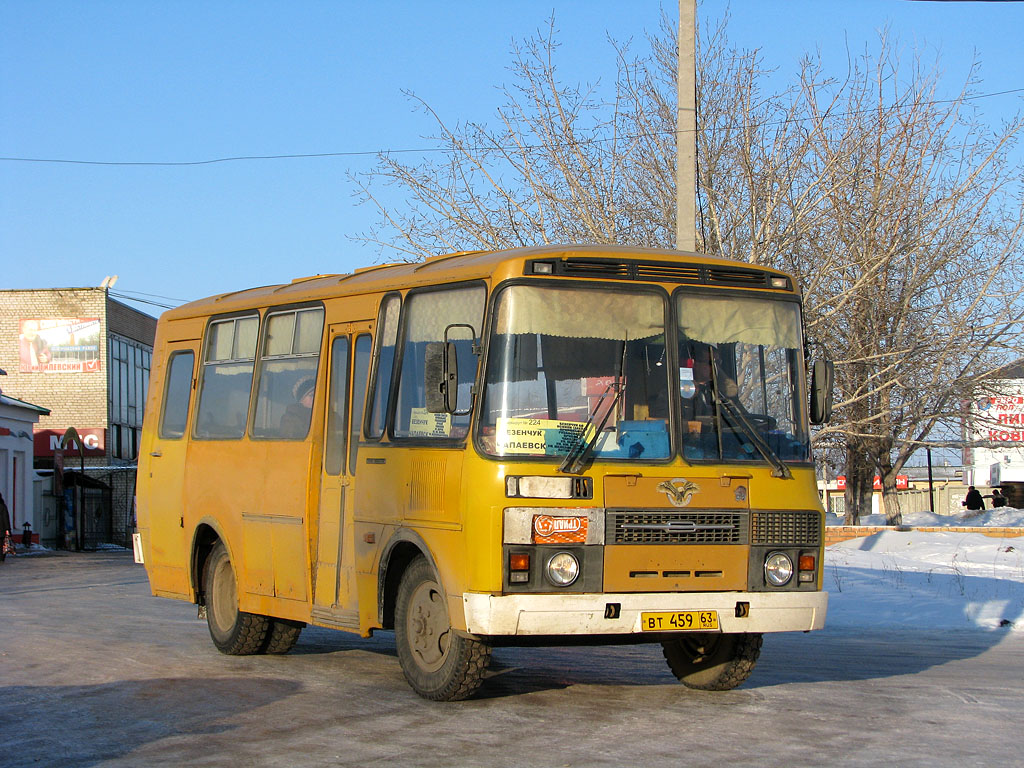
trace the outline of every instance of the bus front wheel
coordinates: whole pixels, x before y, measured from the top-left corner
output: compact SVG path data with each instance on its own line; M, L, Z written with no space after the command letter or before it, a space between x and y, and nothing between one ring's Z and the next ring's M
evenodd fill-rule
M663 653L670 668L679 681L688 687L703 690L731 690L745 681L752 672L760 653L763 638L761 633L694 633L682 635L678 638L662 642Z
M227 549L222 542L217 542L210 554L204 567L204 587L207 621L211 637L216 647L223 653L231 655L248 655L260 653L264 649L271 621L264 616L242 612L238 609L237 584Z
M413 560L401 578L397 595L395 614L395 635L397 652L403 672L410 686L422 697L436 701L454 701L469 698L480 686L492 652L489 645L456 634L451 627L442 591L429 563L421 556Z

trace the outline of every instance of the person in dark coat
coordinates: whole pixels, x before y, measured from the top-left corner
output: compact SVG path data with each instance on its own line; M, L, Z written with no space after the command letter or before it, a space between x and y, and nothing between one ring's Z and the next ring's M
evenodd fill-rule
M1001 489L997 487L993 489L992 496L992 508L1002 507L1007 505L1007 498L1002 494Z
M983 511L985 508L983 498L979 491L973 486L969 486L969 490L963 503L966 507L968 511Z
M311 377L307 377L298 381L293 388L294 402L287 407L281 419L280 426L280 436L286 438L300 438L305 437L309 429L315 388L315 380Z
M11 522L9 510L3 497L2 493L0 493L0 537L10 532Z
M10 540L10 535L11 521L8 508L2 494L0 494L0 561L3 560L8 552L8 546L13 547L13 543L9 544Z

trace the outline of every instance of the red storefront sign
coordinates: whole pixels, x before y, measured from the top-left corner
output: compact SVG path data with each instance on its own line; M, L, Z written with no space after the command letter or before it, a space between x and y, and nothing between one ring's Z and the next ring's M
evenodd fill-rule
M55 450L59 449L61 440L65 433L66 429L36 429L34 433L34 452L36 457L54 457ZM84 453L85 457L100 457L105 456L106 452L105 442L106 430L99 428L76 428L85 448ZM65 450L65 455L78 455L77 446L70 446Z
M897 475L895 486L897 490L905 490L909 488L909 477L905 475ZM846 476L837 476L837 490L846 490ZM882 482L880 476L875 475L873 479L873 490L882 490Z

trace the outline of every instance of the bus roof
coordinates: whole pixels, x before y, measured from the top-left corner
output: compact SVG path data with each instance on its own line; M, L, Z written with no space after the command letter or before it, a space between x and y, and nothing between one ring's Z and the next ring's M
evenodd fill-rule
M462 252L432 256L421 261L381 264L357 269L351 273L319 275L295 279L289 283L250 288L213 296L188 303L164 313L164 319L204 316L255 307L327 298L335 296L382 292L439 283L439 279L445 282L456 282L490 277L502 264L514 269L518 261L520 276L527 261L540 259L560 262L570 259L588 259L613 264L617 256L625 262L658 262L709 265L789 277L786 273L772 268L691 252L610 245L552 245L505 250ZM790 292L795 292L794 281L790 278ZM656 274L646 281L660 282ZM606 279L616 279L616 274L609 274ZM666 282L680 282L669 278ZM591 273L590 277L604 276Z

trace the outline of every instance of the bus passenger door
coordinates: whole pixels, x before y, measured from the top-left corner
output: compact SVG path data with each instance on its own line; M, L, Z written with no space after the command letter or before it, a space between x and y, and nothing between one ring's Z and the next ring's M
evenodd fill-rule
M355 585L352 511L354 498L354 458L357 451L371 345L370 322L330 325L328 383L324 438L323 463L321 468L319 514L313 612L314 619L325 624L357 629L359 624Z
M140 513L140 530L144 521L149 530L143 534L148 540L147 565L153 591L160 595L186 596L189 591L188 569L190 561L184 527L185 501L184 494L190 403L194 392L199 340L169 343L162 379L154 384L162 390L161 413L152 415L158 420L157 429L151 431L152 437L149 445L143 445L140 469L149 491L145 496L149 508L144 515Z

